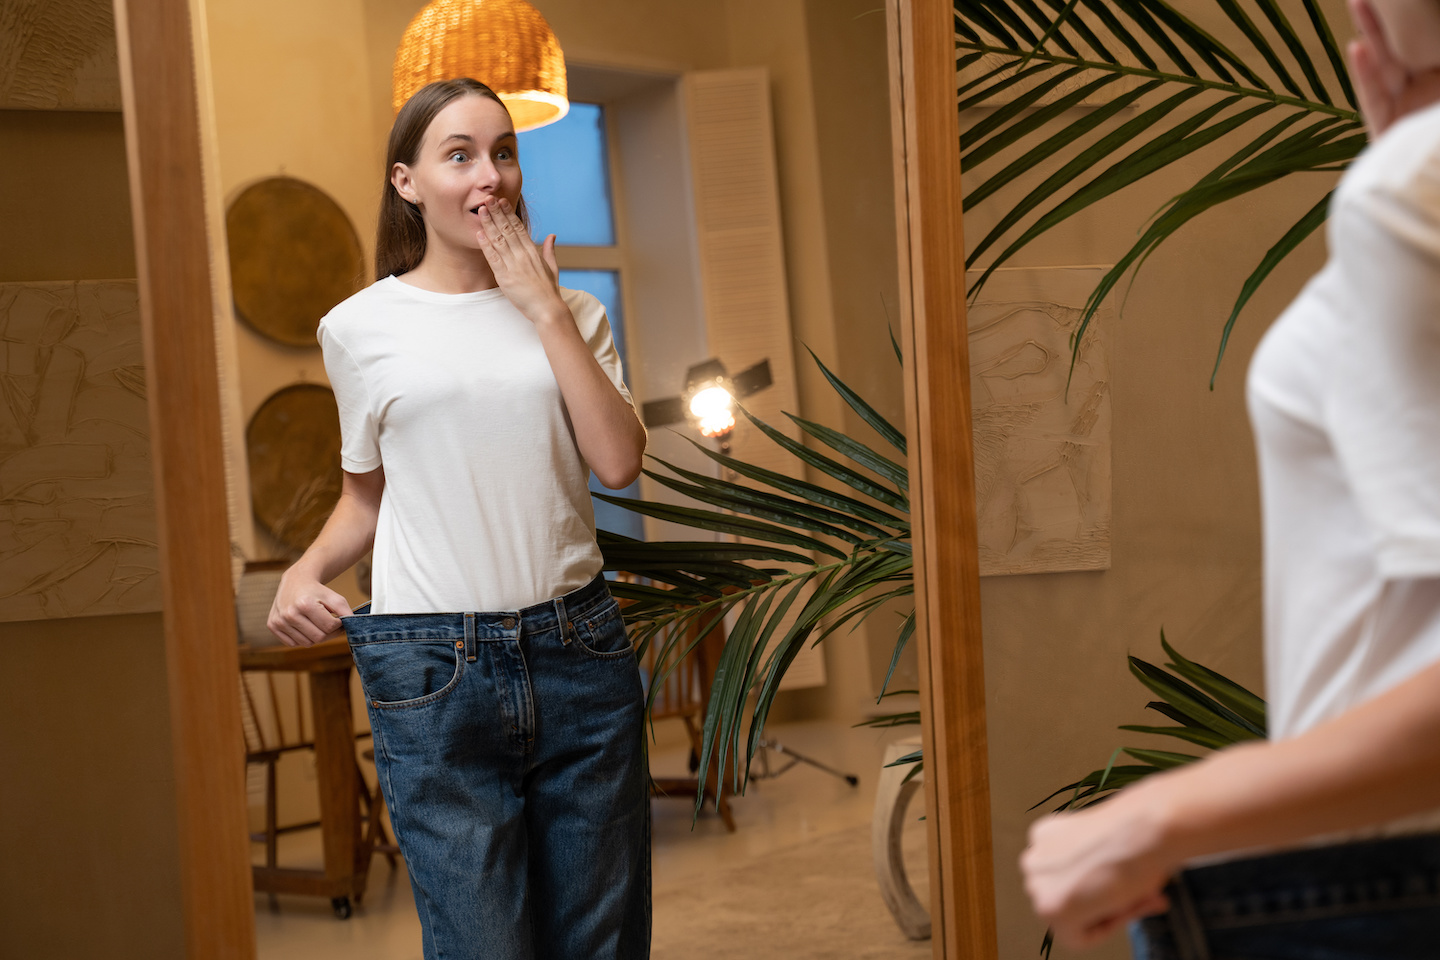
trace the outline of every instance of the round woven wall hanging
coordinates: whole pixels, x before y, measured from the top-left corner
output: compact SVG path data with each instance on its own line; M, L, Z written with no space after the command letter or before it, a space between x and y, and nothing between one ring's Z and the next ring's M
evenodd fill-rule
M299 384L281 389L269 397L255 413L245 431L253 507L256 518L279 542L297 551L304 551L313 541L339 499L342 480L338 410L334 394L327 386Z
M315 347L317 323L335 305L361 287L365 268L360 242L346 214L327 194L312 185L288 176L264 179L245 189L231 204L225 217L236 315L261 334L288 345Z

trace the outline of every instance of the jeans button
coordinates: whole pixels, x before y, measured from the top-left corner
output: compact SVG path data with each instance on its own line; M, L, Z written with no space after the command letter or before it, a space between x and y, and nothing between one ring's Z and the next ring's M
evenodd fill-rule
M512 617L505 617L502 621L502 626L507 629L513 628L515 625L515 619Z

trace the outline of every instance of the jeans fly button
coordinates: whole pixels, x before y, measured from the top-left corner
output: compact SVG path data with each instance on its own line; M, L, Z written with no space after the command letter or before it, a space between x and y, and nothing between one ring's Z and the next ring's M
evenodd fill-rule
M512 629L515 625L515 619L512 617L505 617L502 621L502 626L507 629Z

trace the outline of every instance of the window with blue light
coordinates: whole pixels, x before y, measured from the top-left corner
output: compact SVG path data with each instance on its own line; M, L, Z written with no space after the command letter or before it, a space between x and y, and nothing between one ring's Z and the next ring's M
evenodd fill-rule
M621 303L619 271L614 270L600 270L592 269L582 270L561 268L558 279L560 285L567 288L586 291L596 297L605 308L615 344L623 364L629 365Z
M534 237L537 243L550 233L556 234L558 245L614 246L616 239L610 191L609 163L603 107L595 104L572 103L568 114L558 122L518 134L524 194Z
M572 102L568 115L556 123L519 134L521 168L524 176L523 192L530 219L532 235L538 243L551 232L557 235L557 258L561 267L558 279L562 286L592 293L605 308L622 365L628 366L617 235L610 188L611 178L603 108L599 105ZM622 508L593 499L597 528L637 539L644 538L643 518ZM605 489L592 474L589 483L591 491L638 498L638 482L618 492ZM567 266L567 248L589 248L575 253L586 270Z
M597 298L605 308L614 341L623 366L628 366L625 342L618 270L572 270L560 269L558 278L561 286L588 292ZM592 499L597 527L612 532L637 539L643 539L643 519L637 514L598 499ZM638 481L619 491L612 491L602 486L592 473L589 482L590 491L635 498L639 496Z

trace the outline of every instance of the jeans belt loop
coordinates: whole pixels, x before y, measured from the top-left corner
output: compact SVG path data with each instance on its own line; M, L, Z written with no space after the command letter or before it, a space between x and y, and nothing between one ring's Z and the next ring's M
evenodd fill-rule
M568 645L571 641L573 630L568 617L563 597L557 597L554 602L557 619L562 638L562 645Z
M467 662L475 662L477 656L476 647L475 613L464 613L465 653Z
M1207 936L1191 889L1183 872L1174 878L1169 891L1171 903L1170 915L1171 927L1177 950L1178 960L1211 960Z

